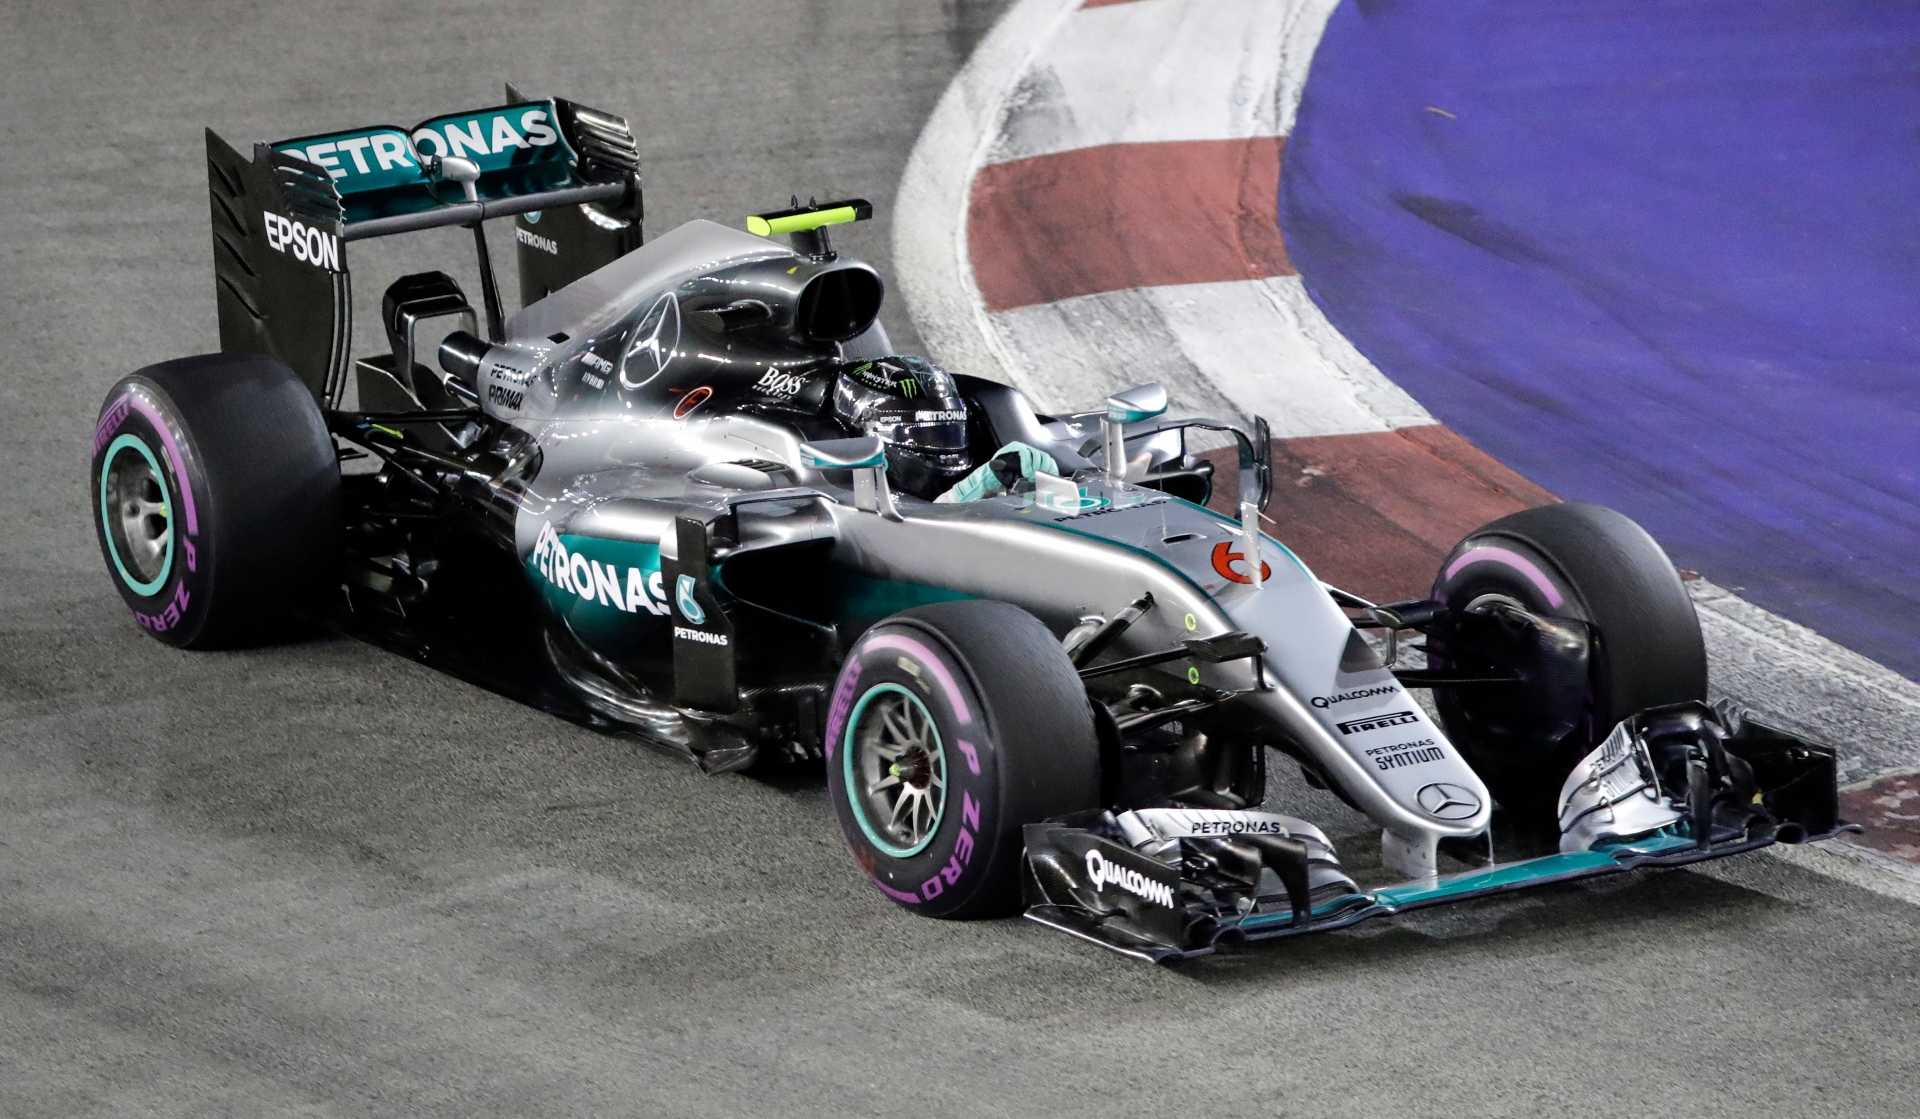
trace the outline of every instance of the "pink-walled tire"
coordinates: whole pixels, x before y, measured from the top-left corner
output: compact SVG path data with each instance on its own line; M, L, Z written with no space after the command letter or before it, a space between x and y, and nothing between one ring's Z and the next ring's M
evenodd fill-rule
M315 609L337 576L342 510L337 456L316 403L300 379L282 363L261 357L215 354L159 363L125 377L108 393L96 424L88 494L108 574L139 625L158 640L183 648L229 647L280 637L294 629L294 619Z
M906 908L934 918L970 918L1006 914L1018 907L1023 825L1098 806L1100 786L1099 744L1083 685L1056 638L1033 615L1005 603L971 600L921 606L890 617L870 629L849 653L832 697L826 731L828 785L840 829L862 870L879 890Z
M1707 669L1703 638L1691 601L1667 553L1636 522L1613 510L1593 504L1567 503L1528 509L1497 520L1468 535L1444 561L1431 596L1457 613L1493 596L1508 598L1535 614L1586 622L1592 631L1586 703L1574 730L1557 736L1531 733L1524 718L1516 718L1510 689L1494 686L1434 689L1443 728L1503 807L1537 817L1555 810L1560 788L1571 768L1624 718L1648 707L1706 698ZM1432 642L1435 667L1468 667L1464 653L1449 664L1444 641Z

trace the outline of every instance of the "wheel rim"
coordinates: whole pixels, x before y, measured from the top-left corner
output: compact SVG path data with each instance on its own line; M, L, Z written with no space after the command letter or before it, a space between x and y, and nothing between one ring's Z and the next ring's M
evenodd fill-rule
M100 475L100 514L111 560L124 583L138 595L154 596L167 582L174 556L170 493L156 457L143 441L132 434L122 434L112 441L105 454Z
M1497 694L1474 696L1470 692L1464 695L1459 689L1453 689L1448 700L1449 705L1470 723L1482 724L1489 709L1504 711L1508 705L1507 700ZM1480 613L1497 604L1502 604L1526 611L1532 610L1529 604L1510 594L1499 592L1484 592L1476 595L1460 610L1461 614ZM1445 669L1491 671L1495 666L1483 656L1451 650L1445 662Z
M869 842L894 858L910 857L926 848L938 831L944 815L947 767L944 747L932 717L920 699L896 684L881 684L869 689L860 699L848 721L843 748L845 784L853 815Z
M1497 592L1486 592L1475 596L1461 611L1465 613L1478 613L1497 604L1505 604L1524 611L1532 611L1532 606L1513 595ZM1556 616L1549 613L1547 616Z

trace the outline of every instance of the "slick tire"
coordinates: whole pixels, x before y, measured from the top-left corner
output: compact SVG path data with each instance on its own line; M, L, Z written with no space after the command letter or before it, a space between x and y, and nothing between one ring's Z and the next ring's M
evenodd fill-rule
M1435 699L1445 730L1503 807L1542 822L1555 811L1561 786L1575 764L1608 735L1620 720L1650 706L1706 699L1707 669L1702 633L1691 601L1667 553L1636 522L1613 510L1593 504L1568 503L1525 510L1494 521L1465 537L1443 564L1431 596L1457 613L1496 595L1511 599L1535 614L1583 621L1591 627L1589 685L1583 714L1573 731L1560 736L1535 733L1512 717L1513 706L1498 687L1435 689ZM1452 664L1437 656L1435 665L1470 669L1469 656L1462 651Z
M840 830L865 874L881 892L908 909L932 917L959 919L1003 915L1018 908L1024 825L1098 806L1101 778L1097 735L1083 685L1057 640L1033 615L1006 603L960 600L910 609L874 625L853 648L838 678L828 714L826 748L829 789Z
M277 361L255 356L207 355L154 364L124 378L108 393L96 425L88 497L107 570L138 624L161 642L184 648L232 647L285 637L296 631L295 618L317 606L337 572L342 518L341 483L336 454L315 400L295 373Z

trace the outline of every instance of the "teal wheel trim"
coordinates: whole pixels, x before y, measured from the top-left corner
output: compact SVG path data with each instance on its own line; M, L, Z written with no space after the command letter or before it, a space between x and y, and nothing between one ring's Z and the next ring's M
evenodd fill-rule
M938 833L945 812L947 771L945 749L930 713L918 697L895 683L873 685L862 695L849 716L841 745L843 777L854 819L869 842L891 858L907 858L922 852ZM902 790L892 801L894 818L888 821L889 832L904 822L907 843L896 842L883 835L869 817L868 808L890 788ZM869 707L882 696L898 696L891 710L882 712L883 725L873 730L875 741L863 743L859 739ZM925 764L924 773L909 773L909 769ZM921 827L921 818L929 813L932 819ZM903 810L909 814L905 822L898 819ZM925 785L915 784L914 777L924 778Z
M974 595L949 589L882 578L835 566L830 571L828 589L834 615L876 619L914 607L931 603L975 599Z
M121 579L136 594L149 597L158 593L169 577L174 557L170 491L157 457L141 438L124 432L110 443L102 460L99 493L101 519L110 558ZM158 573L144 581L130 568L122 550L123 545L130 550L133 542L127 538L127 524L136 521L144 521L146 514L130 518L127 508L115 509L116 504L130 508L156 508L167 526L161 531L165 537ZM119 470L119 456L128 451L136 452L146 465L148 474L158 488L159 502L141 501L127 490L127 483L140 481L134 471ZM111 490L124 491L109 495Z

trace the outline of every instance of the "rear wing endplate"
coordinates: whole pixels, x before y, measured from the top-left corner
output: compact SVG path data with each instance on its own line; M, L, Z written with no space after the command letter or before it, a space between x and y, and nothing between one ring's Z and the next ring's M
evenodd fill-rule
M335 400L345 374L350 325L350 287L342 250L343 228L341 201L323 172L304 161L258 144L249 160L209 129L206 133L216 296L222 352L272 356L292 368L320 401Z
M514 217L522 304L534 302L641 245L643 206L637 148L625 120L562 99L529 100L509 85L506 105L433 118L411 128L384 125L255 145L249 159L208 129L207 138L217 298L223 351L271 355L292 367L325 405L337 404L349 361L351 298L345 244L373 237ZM462 185L436 174L440 157L467 159L480 168L471 199ZM492 311L492 269L482 256Z

